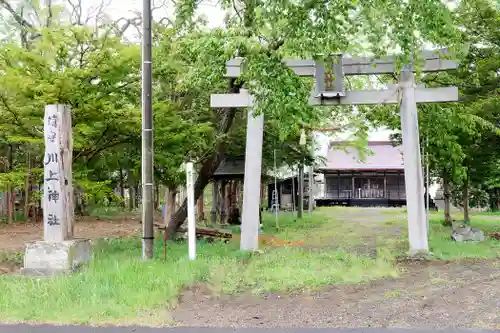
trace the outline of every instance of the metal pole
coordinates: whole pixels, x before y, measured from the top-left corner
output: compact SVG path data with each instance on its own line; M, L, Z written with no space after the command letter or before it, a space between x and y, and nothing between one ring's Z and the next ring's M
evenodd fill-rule
M195 260L196 256L196 220L195 211L194 188L193 163L189 161L186 165L186 183L188 211L188 252L190 260Z
M280 230L279 229L279 208L280 204L279 203L280 201L278 196L277 179L277 171L276 152L276 148L274 151L274 186L276 202L275 203L275 221L276 231Z
M143 259L152 259L154 254L154 236L153 213L154 209L153 196L153 130L152 103L152 55L151 10L151 0L143 0L143 13L142 28L143 32L142 41L142 165L142 222L143 228L142 255Z

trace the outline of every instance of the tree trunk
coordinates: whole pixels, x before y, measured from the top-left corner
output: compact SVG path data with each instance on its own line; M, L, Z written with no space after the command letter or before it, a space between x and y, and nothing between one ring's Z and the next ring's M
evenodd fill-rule
M160 196L159 185L157 184L155 184L155 188L154 203L154 210L158 210L160 205Z
M496 188L495 191L495 212L498 212L498 207L499 209L500 205L498 198L499 198L498 192L498 188Z
M122 167L120 165L119 172L119 184L120 188L121 204L122 207L125 207L125 190L124 179L124 175Z
M13 195L13 191L11 183L9 182L7 186L7 195L6 199L7 203L7 221L9 224L13 222L14 218L15 203L14 202L15 199ZM13 158L13 148L12 144L9 144L8 153L8 159L7 172L11 172L12 170Z
M224 140L220 140L216 145L214 152L204 160L198 173L198 177L194 185L194 195L196 201L199 198L203 190L210 181L211 177L218 167L224 156L226 148ZM176 212L172 218L167 228L167 235L169 239L174 239L176 231L183 223L187 216L187 201L185 198L181 206ZM237 109L235 108L228 108L221 112L223 116L219 129L219 133L225 134L229 132L233 123ZM229 82L229 93L238 93L241 86L235 85L236 79L232 78Z
M10 224L13 222L13 203L12 188L10 184L7 185L6 200L7 219L7 223Z
M452 221L450 211L450 201L451 197L450 192L449 181L448 174L445 172L443 176L443 187L444 207L444 223L447 227L452 225Z
M31 171L31 160L29 152L28 151L27 162L27 171L25 183L24 193L23 197L24 201L24 218L28 221L30 209L30 191Z
M197 202L197 211L196 215L197 215L199 221L203 221L205 220L204 209L204 190L202 190L202 192Z
M465 224L470 222L469 209L469 182L468 175L466 175L466 179L465 179L462 192L463 206L463 212L464 220Z
M37 200L36 217L36 222L42 222L43 224L43 214L42 199L38 199L40 200ZM43 187L43 183L39 183L38 186L39 191L42 191Z
M137 183L135 183L133 187L134 191L133 192L133 205L134 209L137 209L139 206L139 193L140 185Z
M75 204L75 214L82 217L84 216L84 215L83 194L81 192L79 188L75 188L76 197Z
M168 226L175 210L175 205L177 193L177 188L172 186L167 188L165 197L166 205L166 210L164 218L164 222L166 227Z

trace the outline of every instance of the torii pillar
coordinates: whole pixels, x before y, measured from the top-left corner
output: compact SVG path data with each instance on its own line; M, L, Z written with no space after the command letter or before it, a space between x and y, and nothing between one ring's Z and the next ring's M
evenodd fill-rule
M400 77L400 84L385 89L377 90L344 91L344 75L390 74L396 72L395 59L388 57L384 59L356 58L345 58L340 54L329 56L335 59L332 63L334 76L326 69L326 63L312 60L283 60L297 75L316 78L315 90L308 103L313 106L401 104L401 120L403 136L406 194L407 198L410 253L428 252L427 225L425 213L418 126L417 103L442 102L458 101L458 87L427 88L415 85L411 66L404 68ZM256 250L258 246L258 235L259 193L262 151L263 117L253 118L253 97L245 90L241 90L239 94L211 94L211 106L215 108L232 107L249 107L246 148L243 213L241 243L241 250ZM451 60L441 59L441 54L448 52L444 50L421 52L424 60L422 72L434 72L457 68L457 64ZM242 58L236 58L227 63L227 77L240 77Z

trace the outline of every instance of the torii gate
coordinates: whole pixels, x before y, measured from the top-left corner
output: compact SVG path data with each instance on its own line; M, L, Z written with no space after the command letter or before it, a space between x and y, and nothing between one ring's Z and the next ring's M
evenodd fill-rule
M417 103L458 101L458 87L427 88L415 85L412 65L403 67L399 78L400 84L381 90L344 91L344 75L392 74L396 72L395 59L391 57L384 59L356 58L345 58L340 54L330 56L335 60L326 71L324 62L309 60L283 60L299 76L316 78L315 91L309 99L309 105L325 105L330 106L341 105L400 104L400 114L403 137L403 148L410 251L412 255L419 252L428 252L428 237L424 201L417 107ZM242 89L237 94L211 94L211 107L217 108L232 107L248 107L243 205L242 214L241 241L240 246L241 250L257 250L258 244L262 153L264 118L263 114L253 117L253 99L247 90ZM454 69L458 66L454 61L441 59L447 50L421 52L421 56L424 61L422 72L433 72ZM242 71L242 58L236 58L228 61L226 76L232 78L239 77Z

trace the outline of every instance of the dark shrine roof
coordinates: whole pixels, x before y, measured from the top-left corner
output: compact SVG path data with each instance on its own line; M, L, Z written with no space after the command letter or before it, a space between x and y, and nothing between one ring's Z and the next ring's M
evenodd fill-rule
M345 150L341 146L345 146L346 142L332 142L329 148L326 164L319 167L320 170L400 170L404 169L402 150L402 146L395 146L389 141L370 141L368 144L368 148L374 154L365 154L365 159L363 162L359 160L359 153L356 148L350 147Z
M221 162L219 166L212 176L217 177L223 177L228 178L232 177L237 178L244 176L245 162L244 157L238 157L240 158L225 159Z

